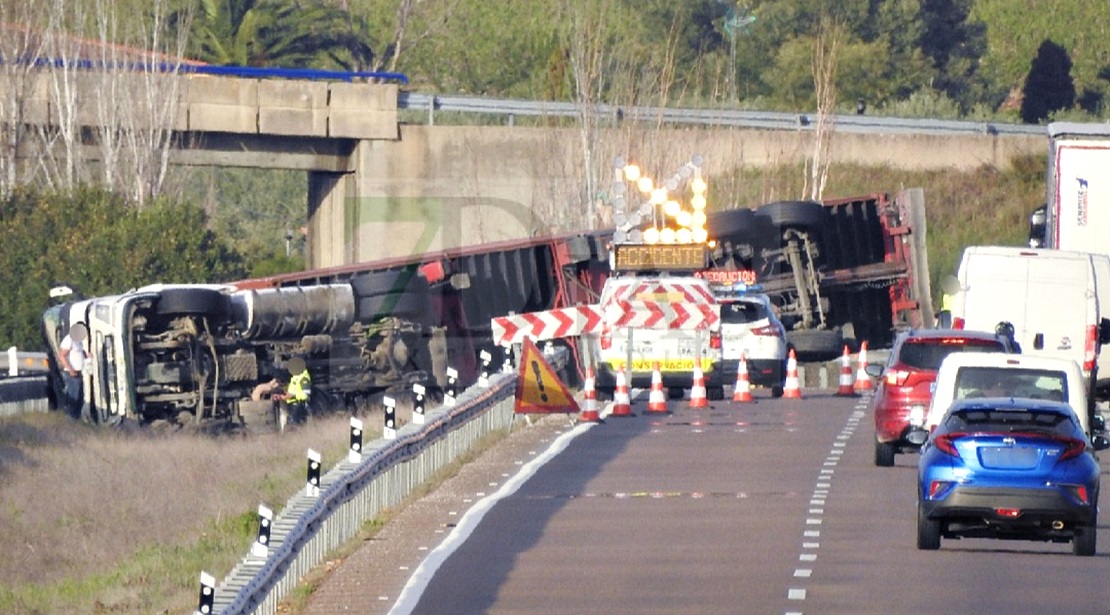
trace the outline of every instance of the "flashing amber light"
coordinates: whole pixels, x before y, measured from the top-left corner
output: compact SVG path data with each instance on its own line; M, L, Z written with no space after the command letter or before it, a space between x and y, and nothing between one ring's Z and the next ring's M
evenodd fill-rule
M645 243L652 244L658 243L660 239L660 234L659 229L652 227L647 229L643 233L643 238Z
M676 239L676 233L675 229L671 228L665 228L660 231L660 242L667 244L675 243Z

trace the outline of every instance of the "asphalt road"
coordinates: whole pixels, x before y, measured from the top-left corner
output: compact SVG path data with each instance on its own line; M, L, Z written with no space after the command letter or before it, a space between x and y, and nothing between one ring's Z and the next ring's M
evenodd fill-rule
M766 613L877 614L1110 612L1110 524L1100 522L1098 555L1092 558L1074 557L1069 544L980 540L944 541L939 552L917 551L914 487L916 456L899 456L893 469L873 466L873 428L862 398L835 397L831 391L806 391L802 400L774 400L757 394L756 403L713 402L708 409L689 409L684 402L669 402L669 414L648 414L642 400L634 406L635 416L571 430L554 442L562 451L525 466L532 472L468 528L462 523L426 556L393 606L392 613L449 614L488 613Z

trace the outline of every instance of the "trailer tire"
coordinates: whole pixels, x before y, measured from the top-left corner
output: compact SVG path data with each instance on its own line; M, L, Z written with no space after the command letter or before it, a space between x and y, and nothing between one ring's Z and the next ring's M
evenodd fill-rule
M749 240L759 235L759 221L754 210L747 208L734 209L714 212L708 215L706 227L716 239L723 239L733 237L738 237Z
M824 206L819 203L810 201L782 201L767 204L760 207L756 210L756 215L763 217L774 227L781 229L786 228L800 228L815 231L823 229L828 218L828 212Z
M225 318L230 312L230 298L218 290L207 288L172 288L161 292L155 307L156 314L165 315L191 315L213 317L220 319Z
M801 330L787 332L787 340L790 346L794 348L798 360L805 361L826 361L836 358L841 355L844 342L842 334L839 330Z

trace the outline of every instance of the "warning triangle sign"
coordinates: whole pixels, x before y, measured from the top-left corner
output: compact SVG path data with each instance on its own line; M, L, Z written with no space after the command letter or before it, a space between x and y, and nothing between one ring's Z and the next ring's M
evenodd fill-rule
M520 367L517 385L514 412L518 414L545 413L579 413L578 404L533 341L529 338L525 338L519 363Z

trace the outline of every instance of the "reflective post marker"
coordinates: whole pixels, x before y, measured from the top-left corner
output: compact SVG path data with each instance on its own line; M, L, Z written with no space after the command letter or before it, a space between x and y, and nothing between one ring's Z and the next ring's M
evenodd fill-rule
M273 514L272 510L263 505L259 505L258 511L259 521L259 527L257 537L251 548L251 555L260 558L266 558L268 554Z
M362 456L361 452L362 448L363 426L362 421L352 416L350 422L350 433L348 461L353 464L360 463Z
M419 425L425 424L425 409L426 389L422 384L414 383L412 387L414 396L413 405L413 423Z
M308 449L307 454L308 461L307 466L307 474L306 495L313 497L319 496L320 490L320 479L321 457L320 453L312 449Z
M489 366L492 359L492 355L487 350L483 349L480 354L480 358L482 363L482 369L479 381L479 386L484 387L489 387Z
M200 615L211 615L213 612L215 584L215 578L203 571L200 574L200 589L198 605L196 613Z
M449 366L446 371L447 383L445 390L445 405L451 407L455 406L457 402L456 398L457 388L458 373L456 369Z
M382 399L385 406L385 411L383 437L388 440L396 439L396 422L395 415L396 401L391 397L386 396Z

